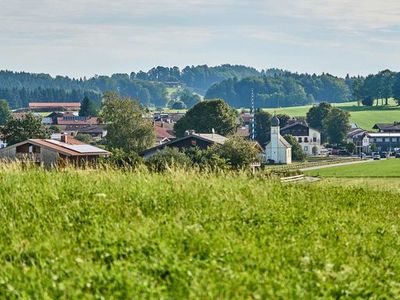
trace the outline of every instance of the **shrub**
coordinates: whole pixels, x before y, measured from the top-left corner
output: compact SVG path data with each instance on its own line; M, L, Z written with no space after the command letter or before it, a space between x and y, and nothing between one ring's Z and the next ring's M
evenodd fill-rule
M160 151L159 151L148 159L146 163L150 171L161 172L165 171L171 168L186 168L191 165L191 160L186 155L175 148L168 148L168 147Z

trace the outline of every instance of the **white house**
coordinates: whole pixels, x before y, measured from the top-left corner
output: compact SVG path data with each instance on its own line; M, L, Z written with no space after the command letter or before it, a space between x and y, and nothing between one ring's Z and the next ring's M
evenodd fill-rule
M321 142L321 133L316 129L309 127L307 123L299 121L294 122L289 124L281 129L281 135L291 135L295 137L298 141L304 153L309 156L317 155L321 154L322 147Z
M292 160L291 145L281 136L280 131L280 122L278 118L274 116L271 122L271 140L267 145L265 151L265 156L267 161L273 161L274 163L285 164L291 164Z

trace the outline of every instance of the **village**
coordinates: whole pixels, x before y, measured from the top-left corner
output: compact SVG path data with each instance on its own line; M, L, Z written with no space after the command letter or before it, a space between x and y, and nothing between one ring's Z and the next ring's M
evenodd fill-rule
M343 140L333 146L328 142L328 138L321 137L321 130L310 126L305 118L280 115L270 116L253 108L249 112L243 111L235 113L231 132L224 136L218 128L209 128L200 132L191 127L184 128L184 135L177 136L175 125L186 115L183 111L142 111L139 118L153 129L152 140L145 148L125 149L125 152L135 151L145 161L167 149L175 149L182 153L194 148L204 152L214 145L221 146L232 137L247 142L251 150L248 157L243 159L241 163L235 164L235 168L255 168L282 165L289 165L296 161L306 161L318 157L322 164L331 157L340 157L339 163L347 159L358 160L372 159L377 160L393 157L400 158L400 123L379 123L369 130L362 129L355 124L345 124ZM77 166L97 163L111 157L115 148L107 143L108 123L98 114L82 113L82 107L87 105L90 100L85 99L86 103L76 102L53 103L49 102L31 102L27 108L19 109L11 113L10 119L20 121L32 115L49 132L49 136L41 139L32 129L27 129L30 133L25 140L14 140L10 143L12 137L4 138L0 141L0 158L5 161L29 161L48 168L70 164ZM208 116L202 116L202 121L197 123L197 127L208 128ZM267 118L264 124L256 124L262 121L262 117ZM228 155L226 159L227 164L231 159ZM255 137L264 136L262 140ZM196 110L196 106L188 112ZM316 105L314 109L320 109Z

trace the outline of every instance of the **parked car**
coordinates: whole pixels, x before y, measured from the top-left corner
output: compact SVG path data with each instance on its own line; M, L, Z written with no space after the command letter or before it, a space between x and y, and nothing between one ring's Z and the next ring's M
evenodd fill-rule
M373 152L372 154L372 158L375 160L380 160L381 158L381 154L380 156L379 152Z
M339 150L337 154L337 155L342 156L351 156L351 153L346 150Z
M362 159L366 158L367 155L365 153L361 152L359 155L360 158Z
M384 151L380 153L380 157L383 158L388 158L389 157L389 153Z
M395 154L395 158L400 158L400 152L398 152Z

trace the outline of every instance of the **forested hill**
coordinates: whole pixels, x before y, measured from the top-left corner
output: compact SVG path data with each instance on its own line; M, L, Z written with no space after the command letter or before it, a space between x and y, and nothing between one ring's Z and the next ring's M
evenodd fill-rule
M166 99L166 88L164 84L157 82L144 81L144 80L131 79L128 74L117 74L110 76L98 76L88 79L72 79L68 77L60 76L52 77L47 74L35 74L22 72L0 71L0 99L6 99L12 108L26 107L31 101L46 102L81 101L86 96L100 103L102 95L105 91L116 91L123 96L128 96L139 100L144 104L148 104L152 103L158 106L164 106Z
M304 105L325 101L330 102L346 102L352 100L351 86L355 78L348 77L345 79L326 74L318 75L298 74L286 72L277 73L273 76L266 76L250 77L239 80L235 78L225 80L212 86L207 92L205 98L209 99L216 98L220 98L225 100L231 105L235 107L250 107L250 101L251 89L254 90L256 106L261 107L295 106Z
M192 66L187 66L181 70L177 67L164 67L160 66L153 68L147 72L141 71L137 73L132 72L130 77L141 80L145 80L167 82L174 82L179 83L188 87L203 95L204 95L210 86L214 84L230 78L236 78L240 79L253 76L259 76L267 73L264 72L260 72L254 68L240 65L233 65L226 64L218 66L210 67L206 65ZM272 69L266 72L271 75L283 71Z

